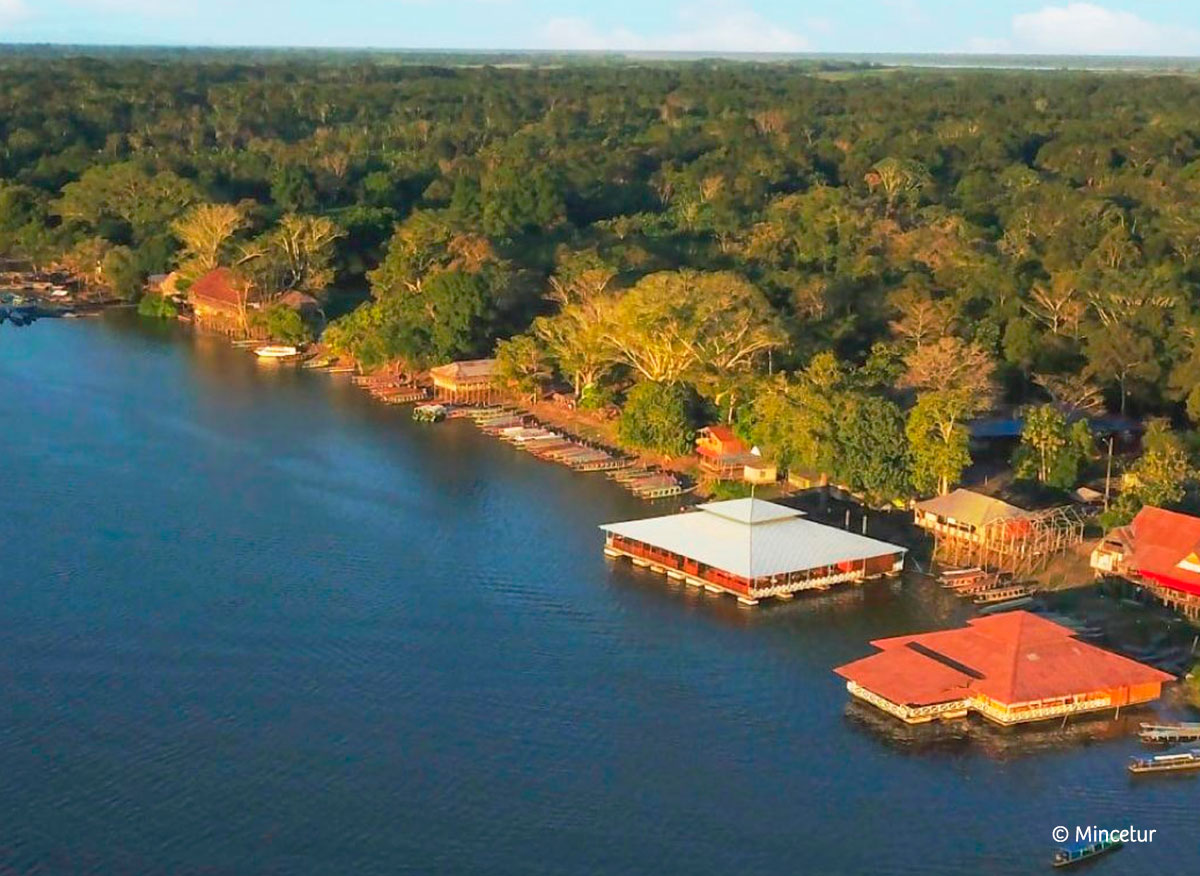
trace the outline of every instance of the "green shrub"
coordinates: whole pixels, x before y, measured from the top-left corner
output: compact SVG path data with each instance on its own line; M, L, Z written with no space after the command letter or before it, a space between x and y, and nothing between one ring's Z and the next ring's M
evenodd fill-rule
M695 438L697 397L694 389L687 385L644 382L638 384L628 393L619 424L619 434L622 440L634 446L671 455L682 455L690 452Z
M138 314L144 317L159 319L174 319L178 314L178 310L173 302L157 294L147 294L142 297L137 309Z

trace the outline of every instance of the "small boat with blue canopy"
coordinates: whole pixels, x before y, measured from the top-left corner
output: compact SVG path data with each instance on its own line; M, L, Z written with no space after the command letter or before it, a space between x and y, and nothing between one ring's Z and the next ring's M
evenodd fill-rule
M1106 840L1102 841L1080 841L1062 844L1055 852L1052 863L1055 868L1071 866L1121 848L1124 844L1119 840Z

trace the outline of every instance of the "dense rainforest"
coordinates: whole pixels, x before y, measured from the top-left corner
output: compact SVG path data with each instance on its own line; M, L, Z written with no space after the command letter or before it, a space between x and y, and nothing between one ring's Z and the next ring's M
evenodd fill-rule
M585 406L619 406L626 441L670 453L683 450L703 420L724 419L787 465L824 470L874 497L890 498L951 487L971 462L966 423L992 409L1024 408L1024 435L1014 463L1017 476L1066 489L1098 453L1083 415L1107 411L1151 419L1141 457L1130 461L1121 516L1143 503L1187 503L1200 407L1200 79L1184 75L1061 72L822 69L801 64L695 63L442 66L280 56L263 63L221 58L59 57L14 53L0 63L0 256L66 266L92 283L136 299L148 274L178 269L185 283L218 264L241 272L266 301L293 289L321 296L334 319L323 340L369 369L395 360L412 367L496 352L513 387L534 394L552 382L572 386Z

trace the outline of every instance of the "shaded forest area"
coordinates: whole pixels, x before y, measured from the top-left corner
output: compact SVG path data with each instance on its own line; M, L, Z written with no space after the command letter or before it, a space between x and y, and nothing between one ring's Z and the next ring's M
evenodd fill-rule
M1200 410L1200 80L1188 76L1003 71L823 70L808 66L710 62L547 67L425 66L296 58L259 65L233 59L55 58L13 54L0 64L0 255L65 266L90 282L137 299L147 276L178 267L186 280L218 265L241 271L265 301L293 289L322 297L334 320L324 340L370 369L396 360L412 367L496 352L513 387L533 395L553 381L574 387L583 406L619 406L627 441L668 453L683 451L700 423L724 419L789 466L823 470L877 499L946 490L971 463L966 423L996 407L1026 407L1025 433L1014 463L1018 476L1057 488L1073 487L1098 450L1081 415L1107 410L1152 419L1142 457L1131 461L1119 517L1146 503L1189 503Z

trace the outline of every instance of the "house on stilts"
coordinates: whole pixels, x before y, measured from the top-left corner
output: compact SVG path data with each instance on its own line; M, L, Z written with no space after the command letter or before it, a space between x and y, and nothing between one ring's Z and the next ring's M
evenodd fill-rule
M1115 529L1104 538L1091 554L1091 565L1098 575L1117 575L1143 587L1153 596L1195 622L1200 623L1200 517L1146 505L1129 525Z
M914 505L914 523L932 535L935 541L934 559L943 564L976 566L1019 576L1034 574L1044 567L1055 555L1083 541L1085 527L1083 514L1074 506L1063 506L1037 511L1027 511L996 498L966 489L957 489L949 494L918 502Z
M430 376L433 383L435 400L455 404L491 404L499 398L495 359L481 359L454 362L430 369Z

